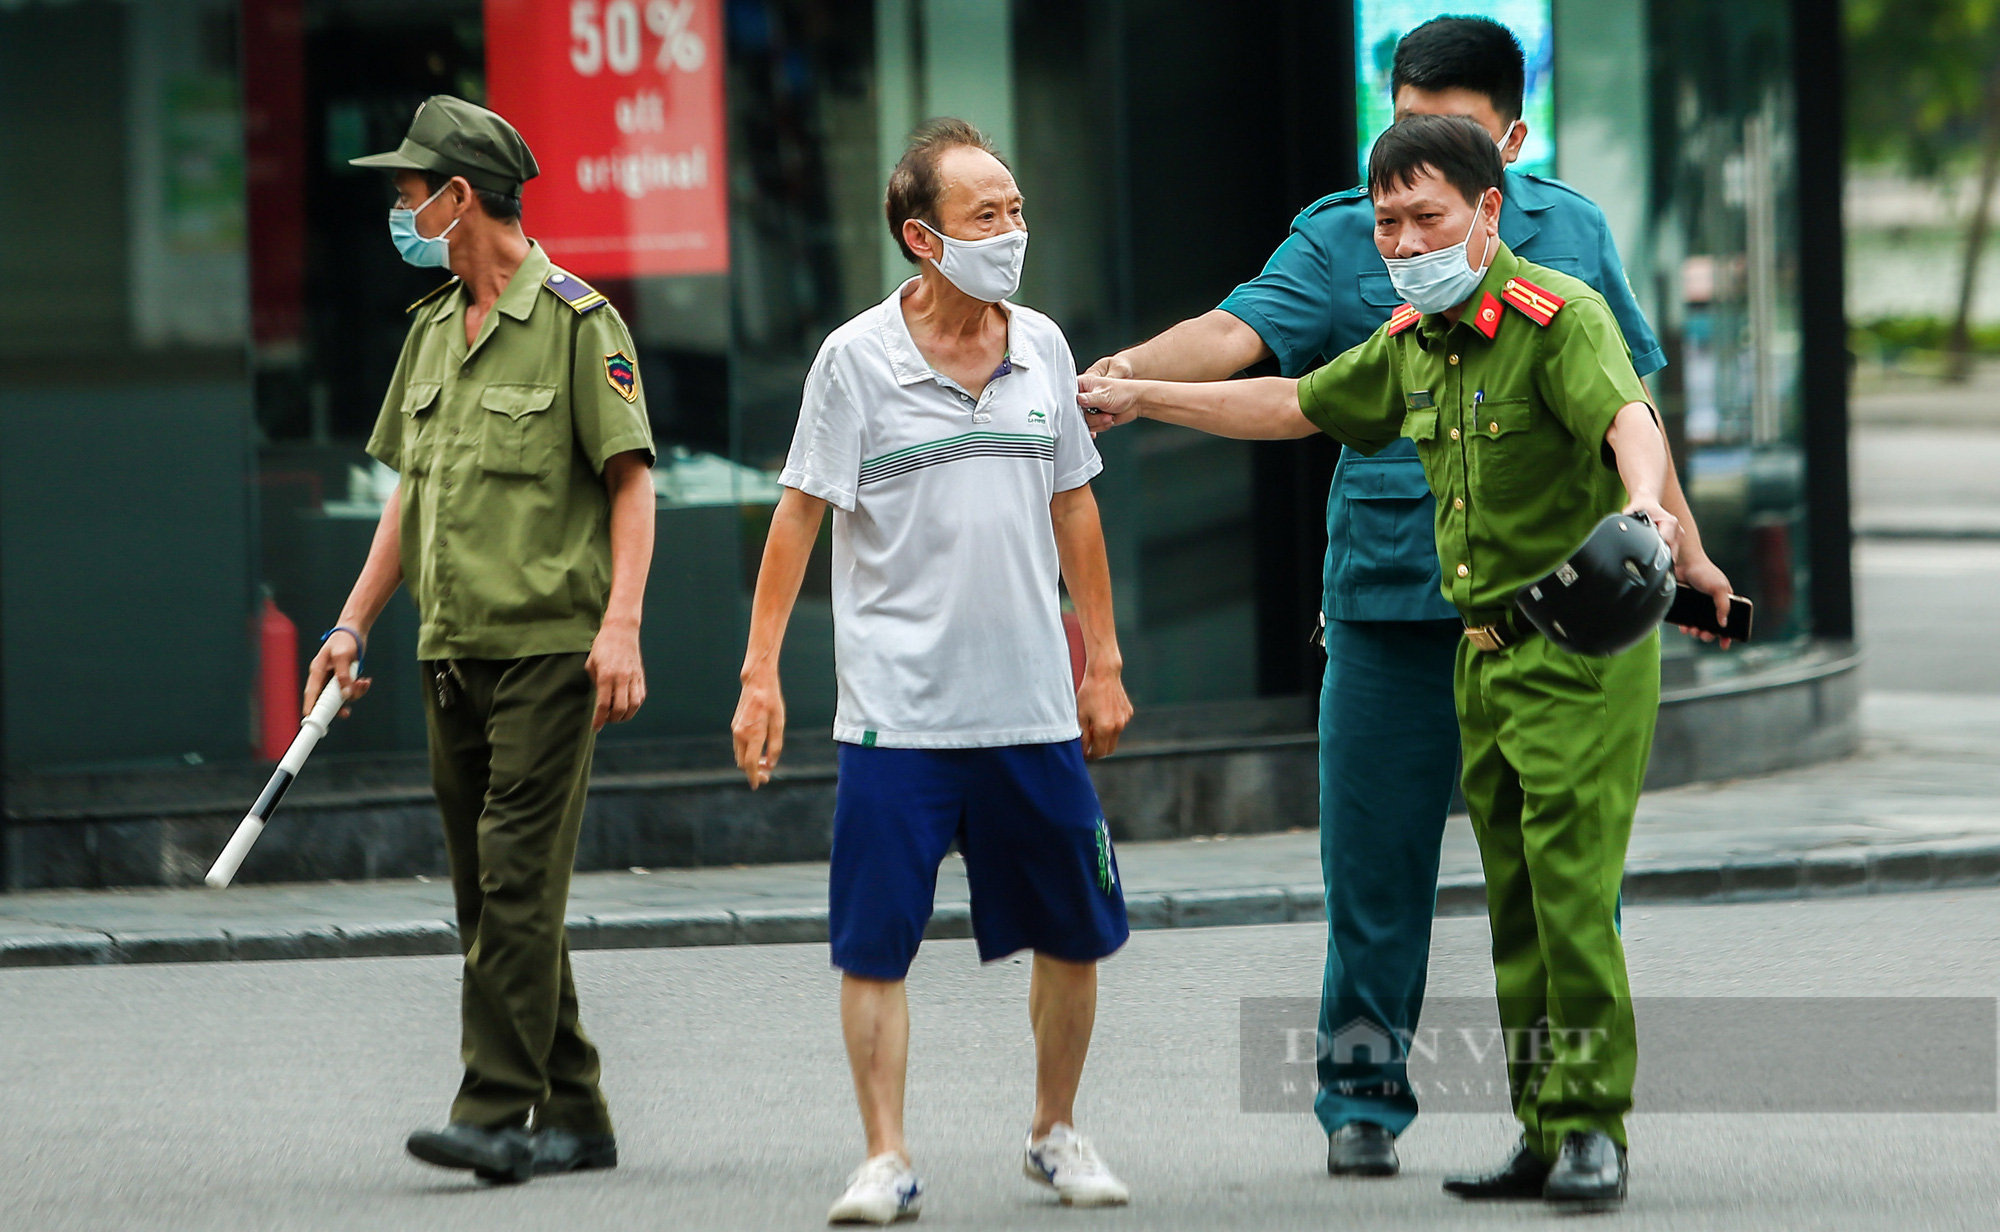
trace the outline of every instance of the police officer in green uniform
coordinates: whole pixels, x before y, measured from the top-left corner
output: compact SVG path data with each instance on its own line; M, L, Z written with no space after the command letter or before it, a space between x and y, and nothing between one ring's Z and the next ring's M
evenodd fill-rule
M1326 659L1319 700L1319 825L1329 931L1320 1005L1317 1114L1328 1137L1327 1170L1341 1176L1390 1176L1400 1168L1394 1143L1419 1112L1403 1055L1354 1055L1333 1046L1336 1036L1360 1021L1402 1041L1416 1029L1424 995L1442 839L1461 759L1452 670L1462 625L1442 589L1432 533L1436 510L1414 443L1405 438L1368 457L1343 449L1327 497L1322 602ZM1375 211L1364 187L1325 196L1302 211L1261 272L1209 311L1091 366L1092 375L1187 381L1222 380L1269 357L1292 378L1363 342L1401 302L1374 241ZM1395 44L1389 92L1396 115L1459 114L1477 120L1512 165L1525 141L1523 52L1512 31L1490 18L1451 15L1424 21ZM1576 276L1604 295L1642 378L1663 367L1666 358L1629 287L1603 211L1574 188L1508 166L1499 236L1518 256ZM1670 475L1664 503L1682 517L1681 577L1697 591L1727 594L1728 580L1707 560L1677 484Z
M420 1160L510 1182L541 1173L616 1166L616 1143L599 1082L599 1056L580 1025L563 922L597 730L635 714L646 694L637 633L655 523L651 438L630 335L603 295L556 265L521 229L521 186L539 171L522 136L496 113L443 95L422 104L398 150L353 161L392 172L398 197L389 222L395 244L410 264L449 269L456 277L411 306L411 326L367 451L400 474L355 587L311 667L308 700L334 675L351 702L370 684L355 674L372 623L404 580L418 606L432 777L442 816L464 958L461 1052L466 1072L445 1130L412 1133L407 1148Z
M1668 472L1666 443L1606 300L1579 280L1517 258L1497 236L1504 167L1489 135L1463 116L1413 116L1379 138L1368 168L1378 247L1406 304L1368 340L1303 378L1192 384L1083 377L1081 400L1121 421L1136 414L1238 438L1290 438L1321 430L1366 455L1402 439L1413 440L1438 507L1435 528L1443 591L1465 625L1454 667L1467 799L1486 874L1501 1022L1509 1045L1509 1080L1524 1139L1498 1172L1448 1180L1446 1190L1467 1198L1543 1197L1561 1204L1612 1204L1625 1196L1624 1114L1629 1111L1637 1047L1616 908L1630 828L1650 749L1659 696L1658 633L1618 656L1569 655L1540 638L1513 606L1516 591L1562 562L1608 512L1644 511L1670 548L1679 543L1679 522L1660 505Z

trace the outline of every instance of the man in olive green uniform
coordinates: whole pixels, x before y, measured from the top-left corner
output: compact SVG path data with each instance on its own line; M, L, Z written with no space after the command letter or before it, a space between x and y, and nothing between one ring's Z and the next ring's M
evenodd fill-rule
M1507 1165L1491 1175L1448 1179L1446 1189L1465 1198L1542 1197L1565 1204L1618 1202L1625 1195L1624 1114L1630 1109L1637 1043L1616 910L1629 831L1650 750L1659 696L1658 633L1622 654L1594 659L1554 648L1513 607L1517 590L1559 565L1609 512L1644 511L1672 548L1679 523L1659 505L1666 474L1666 446L1610 308L1584 282L1518 259L1497 237L1503 165L1488 134L1460 116L1417 116L1395 125L1376 142L1369 173L1377 245L1406 304L1366 342L1301 379L1188 384L1082 378L1082 402L1122 420L1136 414L1236 437L1291 437L1319 430L1368 455L1403 437L1414 441L1437 503L1436 533L1444 590L1468 627L1456 655L1455 692L1464 758L1462 782L1484 863L1510 1084L1524 1139Z
M334 674L351 702L368 688L353 672L372 622L405 578L418 608L433 783L441 810L463 948L462 1047L465 1075L446 1130L413 1133L408 1147L422 1161L521 1182L536 1173L615 1166L616 1150L593 1045L581 1030L563 924L597 729L635 714L645 695L637 629L653 534L652 443L629 332L602 295L555 265L520 229L521 185L538 171L524 140L499 115L445 95L423 104L399 150L354 161L393 172L398 192L391 237L411 264L448 268L457 276L411 307L411 327L367 451L401 473L354 591L311 668L309 698Z

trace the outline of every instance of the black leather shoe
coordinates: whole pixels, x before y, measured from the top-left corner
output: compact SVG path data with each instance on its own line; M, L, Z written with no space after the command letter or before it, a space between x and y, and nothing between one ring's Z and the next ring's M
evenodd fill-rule
M1449 1176L1443 1183L1444 1191L1466 1200L1512 1200L1541 1198L1551 1167L1532 1152L1523 1137L1510 1160L1498 1170L1480 1175Z
M613 1134L579 1134L560 1127L537 1130L532 1136L533 1170L536 1175L542 1175L587 1170L616 1168L618 1161L616 1142Z
M1626 1152L1602 1131L1573 1131L1565 1135L1557 1161L1549 1172L1543 1195L1550 1203L1582 1209L1593 1209L1622 1203L1627 1193Z
M483 1180L507 1183L527 1182L535 1172L534 1148L530 1136L525 1129L513 1127L489 1128L454 1122L441 1131L419 1130L408 1136L406 1147L410 1154L421 1161L441 1167L472 1171Z
M1398 1174L1399 1166L1393 1134L1383 1126L1368 1122L1357 1121L1344 1124L1330 1136L1327 1164L1328 1174L1336 1176L1386 1177Z

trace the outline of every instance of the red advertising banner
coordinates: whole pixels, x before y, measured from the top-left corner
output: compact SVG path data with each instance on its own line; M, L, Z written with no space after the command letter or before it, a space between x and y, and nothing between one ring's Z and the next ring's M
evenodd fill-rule
M705 274L728 270L728 225L724 96L725 51L720 0L485 0L488 102L525 136L543 173L525 190L526 226L554 261L584 277Z

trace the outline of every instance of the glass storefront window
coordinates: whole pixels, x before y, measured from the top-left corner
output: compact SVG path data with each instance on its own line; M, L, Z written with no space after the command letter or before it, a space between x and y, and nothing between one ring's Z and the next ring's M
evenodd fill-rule
M1808 632L1804 457L1799 382L1800 343L1796 174L1788 6L1778 0L1684 0L1652 6L1653 258L1660 323L1671 361L1662 399L1684 469L1684 482L1711 553L1742 593L1757 603L1758 645L1715 662L1715 669L1741 670L1798 649Z
M300 662L341 605L392 481L361 452L407 328L404 308L443 279L402 264L386 238L384 178L346 160L397 143L419 101L439 92L485 101L489 52L483 0L17 0L0 6L1 278L18 293L0 302L0 535L10 761L25 766L245 756L258 654L246 624L268 590L300 631ZM1063 325L1081 365L1211 307L1262 264L1301 205L1352 180L1349 15L1273 0L1230 6L1167 0L1144 6L1062 0L730 0L723 12L728 271L596 280L632 324L658 442L659 548L646 615L653 702L617 739L720 738L733 703L748 602L805 371L826 333L909 276L880 215L884 178L911 126L932 114L961 114L989 130L1017 169L1035 238L1021 298ZM1715 661L1738 666L1798 644L1807 627L1798 341L1796 199L1787 7L1783 0L1495 0L1494 9L1548 15L1533 51L1561 171L1603 204L1671 358L1657 388L1710 549L1758 607L1764 649ZM1316 588L1323 473L1305 483L1307 444L1253 446L1147 424L1106 436L1099 482L1132 696L1148 714L1307 693L1319 660L1302 649ZM378 691L343 732L347 752L415 751L423 744L410 603L399 597L377 631ZM823 729L834 702L825 551L810 572L784 662L796 726ZM92 707L116 695L132 717L106 726ZM92 500L77 499L79 458L101 475Z
M244 125L237 51L238 7L228 0L75 1L0 5L0 296L0 622L4 632L7 761L16 770L110 763L166 764L243 756L248 744L255 487L249 482L250 390L244 361L248 330Z

